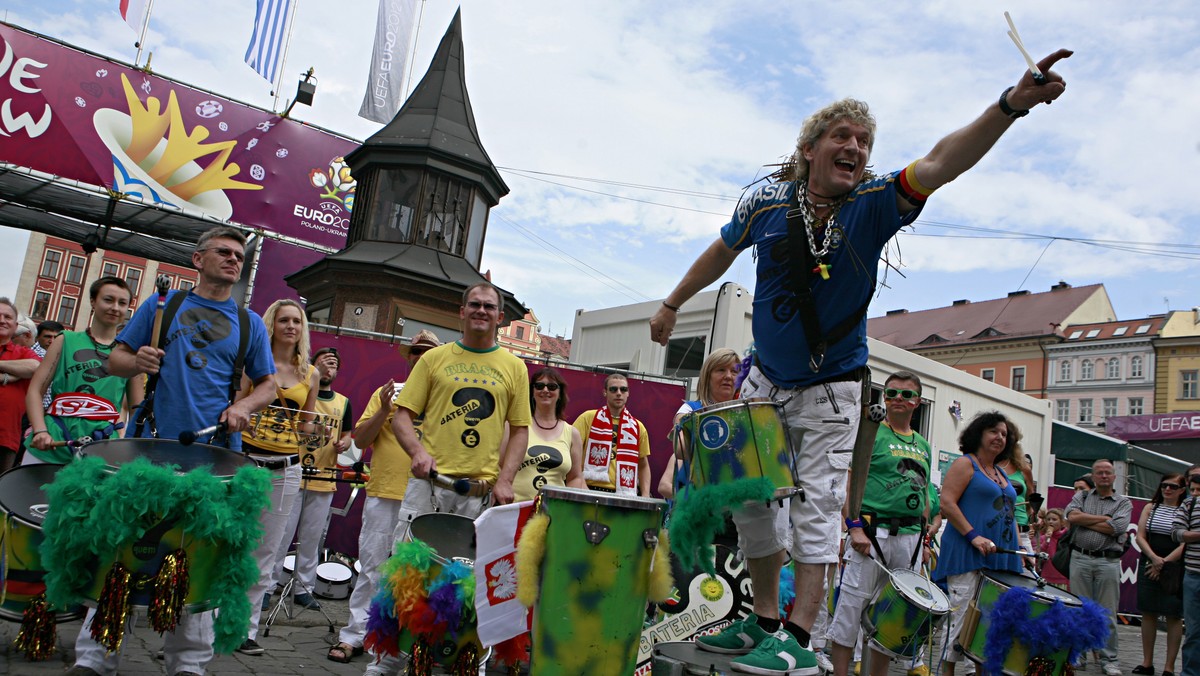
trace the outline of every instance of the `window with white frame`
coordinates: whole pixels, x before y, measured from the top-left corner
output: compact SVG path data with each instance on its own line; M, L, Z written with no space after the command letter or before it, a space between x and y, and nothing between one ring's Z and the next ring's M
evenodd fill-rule
M1069 382L1072 377L1072 361L1068 359L1059 359L1059 382Z
M34 301L30 313L31 317L42 319L48 318L52 301L52 294L42 291L36 291L34 297Z
M1080 380L1092 380L1094 376L1094 366L1091 360L1084 359L1081 363L1081 369Z
M989 382L994 382L995 378L995 370L992 368L988 368L986 369L982 369L981 372L980 377L985 380Z
M130 267L126 269L125 280L131 291L131 295L136 298L139 294L141 280L143 271L140 268Z
M1142 397L1131 397L1128 401L1128 408L1127 415L1144 415L1144 405Z
M118 277L120 272L120 268L119 264L111 262L104 262L102 266L102 276L107 277Z
M80 284L84 277L86 262L85 258L78 256L70 256L68 266L66 277L66 282L73 284Z
M1055 420L1066 423L1070 421L1070 400L1056 400Z
M1093 422L1093 399L1081 399L1079 402L1079 423L1089 423Z
M1011 373L1011 389L1018 391L1025 391L1025 386L1026 368L1022 366L1023 367L1013 367Z
M178 288L186 292L191 290L194 288L194 284L192 281L184 279L180 279L178 283Z
M1120 359L1115 357L1108 360L1106 364L1105 375L1106 379L1116 379L1120 378Z
M51 278L57 278L58 276L63 254L59 251L48 249L44 253L43 265L39 276Z
M1185 370L1180 372L1181 393L1180 399L1195 399L1200 398L1200 371L1194 370Z
M1118 416L1118 407L1116 398L1104 398L1102 402L1102 414L1104 418L1113 417Z
M1131 357L1130 366L1130 378L1139 378L1143 377L1143 360L1141 356L1135 356Z
M78 302L74 297L66 296L60 299L58 314L55 320L67 327L73 326Z

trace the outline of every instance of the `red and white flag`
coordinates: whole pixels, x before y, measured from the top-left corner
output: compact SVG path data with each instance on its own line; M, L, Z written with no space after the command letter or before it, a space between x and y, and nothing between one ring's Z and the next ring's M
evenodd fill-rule
M516 546L525 524L534 513L534 501L525 501L491 508L483 512L476 520L476 608L479 640L485 646L492 646L531 630L532 612L517 600Z
M145 22L146 16L148 10L149 0L119 0L119 11L122 17L126 22L139 36Z

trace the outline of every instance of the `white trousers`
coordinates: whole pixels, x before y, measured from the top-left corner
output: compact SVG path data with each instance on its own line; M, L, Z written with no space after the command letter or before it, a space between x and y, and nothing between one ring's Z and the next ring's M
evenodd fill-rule
M253 555L256 561L260 576L258 581L248 591L251 609L248 638L252 640L257 639L261 610L262 599L275 583L274 573L285 552L280 544L289 521L292 509L299 490L301 478L301 466L297 464L280 470L271 471L273 476L270 506L262 514L263 536Z
M175 631L163 634L163 645L166 673L190 672L204 674L206 667L214 656L213 611L194 614L184 612ZM85 667L105 676L116 675L120 666L120 652L107 653L106 649L91 637L90 629L92 620L96 613L95 608L90 608L75 643L76 666ZM130 633L129 624L126 624L126 636ZM136 619L137 615L132 615L130 621ZM145 631L153 631L148 626Z
M293 508L279 546L285 556L295 538L296 542L296 560L294 572L297 580L303 585L303 589L294 587L291 593L299 594L306 590L311 592L315 583L317 566L320 562L320 551L323 544L322 538L331 508L334 492L321 492L302 489ZM282 570L284 556L280 556L270 579L278 580Z

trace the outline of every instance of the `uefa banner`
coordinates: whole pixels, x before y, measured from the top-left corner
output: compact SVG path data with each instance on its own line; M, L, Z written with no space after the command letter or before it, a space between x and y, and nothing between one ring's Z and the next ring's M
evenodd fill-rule
M61 44L6 24L0 24L0 160L135 196L195 214L229 220L336 249L344 247L356 185L342 157L360 144L354 141L248 105ZM321 257L289 246L269 246L260 264L254 306L294 293L282 281L282 277Z

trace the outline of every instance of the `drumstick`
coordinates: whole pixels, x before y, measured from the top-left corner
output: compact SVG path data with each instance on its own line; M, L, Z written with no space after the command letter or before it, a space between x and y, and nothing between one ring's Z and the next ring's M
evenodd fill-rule
M451 490L460 495L468 495L471 490L471 483L469 479L462 478L455 480L440 474L435 470L430 469L429 474L430 480L443 487Z
M1010 554L1034 558L1041 560L1046 560L1050 557L1044 552L1030 552L1026 550L997 548L994 553L1003 554Z
M167 275L163 274L158 276L156 280L155 285L158 294L151 338L151 346L157 349L160 347L159 342L162 321L171 280Z
M91 437L83 437L79 439L73 440L54 441L48 446L51 448L60 448L66 446L75 447L79 447L91 441Z
M186 430L180 433L178 440L181 445L188 446L195 442L198 438L212 435L225 428L225 423L219 423L212 426L193 431Z
M1014 43L1021 53L1026 61L1033 78L1036 84L1041 85L1046 83L1046 79L1027 50L1025 48L1009 12L1005 11L1004 15L1010 28L1007 34Z

